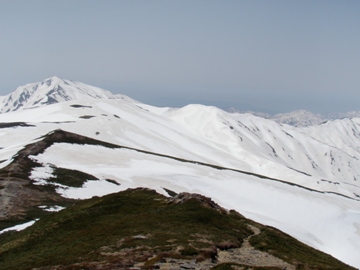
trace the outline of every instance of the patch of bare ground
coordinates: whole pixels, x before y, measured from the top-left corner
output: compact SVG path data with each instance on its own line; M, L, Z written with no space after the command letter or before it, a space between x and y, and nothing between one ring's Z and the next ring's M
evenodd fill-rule
M2 177L1 172L0 175L0 220L20 220L26 217L26 212L33 208L38 206L45 202L53 202L51 203L69 201L64 198L54 192L46 192L45 189L47 189L40 186L32 185L30 180L12 176L6 177Z

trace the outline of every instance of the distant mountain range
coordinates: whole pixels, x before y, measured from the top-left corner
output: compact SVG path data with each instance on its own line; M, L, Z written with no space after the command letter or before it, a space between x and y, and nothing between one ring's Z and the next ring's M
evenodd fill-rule
M37 219L43 219L51 211L67 208L80 200L136 188L150 188L167 197L183 192L200 194L210 198L222 207L235 210L246 217L281 230L312 247L327 253L355 267L360 267L360 135L360 118L345 118L314 124L322 118L303 111L296 112L291 116L277 116L277 121L248 113L226 112L215 107L200 105L189 105L182 108L156 107L145 104L122 95L114 95L105 90L78 82L52 77L38 83L29 84L18 88L12 93L0 98L0 229L4 232L22 223L30 225ZM0 255L2 250L0 233Z
M6 96L0 97L0 113L15 111L21 109L32 108L70 100L93 99L123 99L125 98L130 99L129 97L119 94L115 95L108 91L97 87L87 85L83 83L69 80L64 80L55 76L38 83L30 83L24 86L20 86L12 93ZM327 121L332 120L346 118L360 117L360 111L355 111L343 113L330 113L325 115L317 114L304 110L300 110L272 115L265 113L253 111L242 111L231 107L228 111L232 113L249 113L257 116L276 121L277 123L286 124L299 127L318 125Z
M244 111L238 110L234 108L230 108L228 111L232 113L249 113L257 116L276 121L278 123L282 124L286 124L298 127L302 127L318 125L330 120L333 120L347 118L353 118L360 117L360 111L354 111L343 113L330 113L323 115L319 114L315 114L309 111L303 110L298 110L286 113L280 113L272 115L265 113L253 111Z

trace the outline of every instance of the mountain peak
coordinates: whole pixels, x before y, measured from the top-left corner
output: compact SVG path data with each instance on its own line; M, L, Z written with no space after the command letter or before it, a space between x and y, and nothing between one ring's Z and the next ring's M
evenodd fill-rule
M65 82L66 81L56 76L51 76L53 77L50 77L41 82L42 85L44 85L44 84L48 86L51 86L53 84L60 84Z
M36 107L70 100L111 99L119 98L106 90L81 83L62 79L56 76L52 77L48 78L41 82L30 83L26 85L18 87L14 92L6 96L0 97L0 113L4 113L14 111Z

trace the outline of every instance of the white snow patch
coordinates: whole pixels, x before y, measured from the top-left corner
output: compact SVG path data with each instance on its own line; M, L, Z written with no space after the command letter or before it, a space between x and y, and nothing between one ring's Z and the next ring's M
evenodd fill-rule
M45 180L55 176L53 175L54 169L50 166L51 165L46 163L43 167L35 167L31 172L30 179L33 180L35 185L45 185L49 183Z
M31 226L39 219L35 219L37 220L30 221L26 223L21 224L13 226L14 227L10 227L0 231L0 234L5 233L3 232L14 231L20 231L26 229L26 228Z
M58 212L66 208L61 206L56 205L52 206L48 206L44 205L45 206L39 206L39 208L45 211L50 212Z
M90 180L85 182L83 186L80 188L67 187L67 188L58 187L57 190L58 193L67 198L76 199L86 199L91 198L95 196L103 196L111 193L115 193L124 190L119 184L119 186L109 182L105 180Z

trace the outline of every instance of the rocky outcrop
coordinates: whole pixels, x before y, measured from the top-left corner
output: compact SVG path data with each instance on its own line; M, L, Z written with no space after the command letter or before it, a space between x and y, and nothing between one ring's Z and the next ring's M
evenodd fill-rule
M199 194L189 193L184 192L179 194L178 194L168 199L168 204L181 204L186 202L190 200L195 200L200 203L204 207L213 209L220 213L226 214L228 211L217 204L210 198L207 197Z

